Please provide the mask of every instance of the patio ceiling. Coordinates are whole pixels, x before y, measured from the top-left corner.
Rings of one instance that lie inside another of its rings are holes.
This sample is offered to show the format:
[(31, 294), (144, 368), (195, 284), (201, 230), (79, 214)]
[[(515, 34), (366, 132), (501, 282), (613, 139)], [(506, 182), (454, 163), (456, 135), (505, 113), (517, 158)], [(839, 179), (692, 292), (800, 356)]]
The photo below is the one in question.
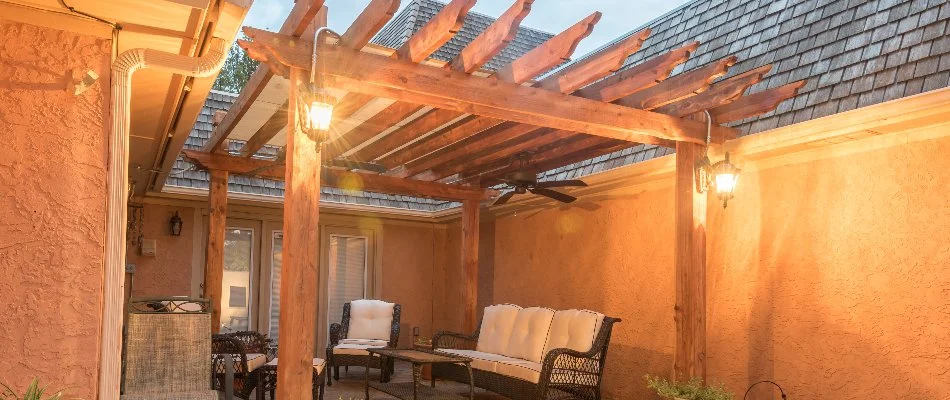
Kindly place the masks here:
[[(544, 73), (570, 59), (577, 44), (593, 30), (601, 15), (595, 12), (495, 73), (480, 68), (508, 44), (532, 5), (532, 1), (517, 0), (497, 21), (448, 64), (427, 58), (455, 35), (474, 0), (454, 0), (398, 50), (367, 43), (394, 13), (399, 1), (381, 0), (373, 1), (341, 38), (330, 38), (320, 46), (320, 67), (328, 86), (340, 99), (331, 129), (336, 139), (324, 145), (322, 157), (327, 166), (346, 161), (373, 162), (386, 168), (385, 176), (490, 187), (496, 179), (518, 168), (517, 154), (530, 154), (529, 167), (540, 172), (643, 143), (674, 147), (677, 140), (703, 144), (706, 136), (703, 109), (714, 115), (713, 142), (721, 143), (738, 135), (734, 130), (719, 125), (770, 112), (782, 101), (795, 96), (803, 81), (751, 94), (744, 93), (761, 80), (771, 69), (770, 64), (719, 81), (738, 60), (733, 55), (672, 77), (670, 72), (686, 61), (699, 45), (697, 41), (621, 70), (625, 60), (639, 49), (651, 32), (640, 31), (585, 59), (549, 74)], [(236, 157), (250, 159), (264, 146), (285, 146), (288, 65), (309, 70), (311, 45), (306, 38), (245, 28), (251, 42), (239, 42), (253, 57), (266, 61), (258, 72), (269, 75), (266, 81), (251, 83), (227, 116), (217, 127), (204, 151), (217, 151), (228, 138), (247, 141)]]

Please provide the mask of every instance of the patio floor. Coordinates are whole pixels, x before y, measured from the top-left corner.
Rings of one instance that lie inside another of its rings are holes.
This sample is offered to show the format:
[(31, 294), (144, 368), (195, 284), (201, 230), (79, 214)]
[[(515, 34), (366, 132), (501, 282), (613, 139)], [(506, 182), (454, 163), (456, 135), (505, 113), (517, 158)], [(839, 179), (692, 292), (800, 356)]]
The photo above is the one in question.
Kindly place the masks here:
[[(357, 400), (364, 399), (364, 384), (362, 368), (351, 367), (348, 374), (341, 368), (340, 381), (334, 381), (332, 387), (328, 386), (325, 393), (324, 400)], [(403, 362), (397, 361), (392, 382), (408, 382), (412, 380), (410, 364)], [(447, 381), (438, 381), (436, 387), (468, 397), (468, 385)], [(504, 397), (475, 388), (475, 398), (481, 400), (493, 400), (506, 399)], [(370, 399), (393, 399), (393, 397), (371, 389), (370, 394)], [(371, 379), (378, 380), (379, 376), (377, 370), (370, 370)]]

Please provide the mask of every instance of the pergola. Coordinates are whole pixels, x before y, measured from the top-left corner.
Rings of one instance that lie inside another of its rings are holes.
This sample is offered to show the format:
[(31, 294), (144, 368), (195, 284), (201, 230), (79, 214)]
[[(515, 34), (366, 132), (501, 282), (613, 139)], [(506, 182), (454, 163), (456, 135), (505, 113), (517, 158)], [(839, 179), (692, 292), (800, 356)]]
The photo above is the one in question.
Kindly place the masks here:
[[(480, 203), (497, 195), (491, 188), (496, 179), (520, 167), (510, 160), (518, 154), (531, 154), (528, 166), (541, 172), (644, 143), (676, 149), (675, 217), (676, 333), (675, 371), (677, 378), (705, 377), (705, 242), (706, 194), (697, 191), (695, 168), (708, 142), (703, 110), (712, 116), (711, 142), (718, 144), (737, 136), (736, 130), (719, 125), (773, 111), (781, 101), (793, 97), (804, 81), (745, 95), (770, 69), (769, 64), (718, 81), (738, 59), (731, 56), (670, 77), (672, 71), (700, 46), (697, 41), (627, 68), (623, 64), (651, 35), (648, 29), (631, 35), (581, 61), (544, 75), (569, 60), (578, 42), (590, 34), (601, 14), (592, 14), (494, 73), (481, 68), (511, 42), (534, 1), (518, 0), (450, 63), (428, 58), (457, 33), (476, 0), (453, 0), (397, 50), (368, 43), (396, 12), (400, 0), (373, 0), (341, 37), (325, 35), (318, 45), (318, 72), (324, 85), (342, 97), (334, 112), (335, 139), (320, 144), (298, 130), (297, 111), (298, 82), (305, 81), (311, 68), (313, 28), (325, 25), (324, 0), (299, 0), (279, 33), (244, 28), (251, 41), (238, 41), (251, 57), (262, 62), (238, 100), (219, 123), (203, 151), (184, 151), (186, 159), (211, 173), (209, 199), (211, 208), (205, 285), (207, 297), (221, 299), (228, 173), (285, 180), (284, 237), (279, 329), (281, 334), (278, 398), (301, 398), (310, 392), (311, 358), (314, 353), (316, 302), (318, 288), (318, 208), (321, 185), (462, 202), (462, 286), (465, 328), (477, 327), (478, 225)], [(238, 155), (224, 152), (229, 134), (274, 76), (289, 79), (287, 99), (245, 143)], [(266, 145), (286, 145), (282, 160), (252, 157)], [(379, 164), (384, 173), (342, 167), (354, 162)], [(214, 305), (214, 317), (220, 319), (220, 304)]]

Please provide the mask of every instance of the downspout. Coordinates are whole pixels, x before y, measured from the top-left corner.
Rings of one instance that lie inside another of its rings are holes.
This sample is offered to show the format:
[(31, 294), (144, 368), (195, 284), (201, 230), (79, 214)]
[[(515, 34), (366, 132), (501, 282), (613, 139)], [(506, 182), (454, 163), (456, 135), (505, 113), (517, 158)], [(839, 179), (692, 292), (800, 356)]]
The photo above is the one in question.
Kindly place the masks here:
[(118, 400), (120, 391), (124, 282), (126, 247), (127, 207), (129, 197), (128, 170), (131, 83), (133, 74), (139, 69), (151, 68), (191, 77), (208, 77), (217, 73), (226, 61), (227, 51), (225, 41), (219, 38), (212, 38), (206, 55), (191, 57), (149, 49), (139, 48), (127, 50), (118, 56), (112, 65), (111, 96), (112, 127), (109, 143), (108, 176), (107, 180), (106, 233), (103, 291), (103, 298), (98, 387), (98, 399)]

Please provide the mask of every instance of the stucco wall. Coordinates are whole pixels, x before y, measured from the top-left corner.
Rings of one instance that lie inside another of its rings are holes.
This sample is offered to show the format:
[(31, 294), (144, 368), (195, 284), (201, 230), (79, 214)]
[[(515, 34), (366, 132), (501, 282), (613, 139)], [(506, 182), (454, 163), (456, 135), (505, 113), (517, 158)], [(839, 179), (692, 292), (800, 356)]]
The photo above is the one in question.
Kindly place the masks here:
[[(106, 157), (110, 41), (55, 30), (0, 20), (0, 128), (3, 144), (0, 148), (0, 277), (0, 353), (0, 381), (23, 389), (34, 376), (55, 388), (68, 387), (72, 395), (89, 399), (95, 398), (98, 360), (105, 216)], [(73, 70), (83, 72), (90, 69), (101, 75), (99, 81), (79, 97), (66, 90)]]
[[(859, 150), (851, 154), (744, 172), (737, 197), (726, 210), (710, 200), (708, 228), (708, 374), (711, 381), (722, 381), (739, 396), (751, 382), (771, 378), (783, 384), (795, 399), (950, 399), (950, 300), (950, 176), (946, 172), (949, 167), (950, 137), (875, 149)], [(632, 196), (588, 200), (575, 207), (527, 212), (498, 219), (495, 244), (494, 301), (559, 308), (585, 307), (625, 319), (616, 327), (607, 363), (606, 396), (613, 399), (650, 398), (640, 379), (645, 373), (666, 374), (671, 370), (675, 335), (673, 321), (672, 182), (662, 182)]]
[(421, 336), (431, 337), (432, 332), (433, 282), (434, 257), (435, 253), (434, 242), (436, 229), (430, 225), (384, 225), (382, 231), (382, 264), (381, 299), (398, 303), (402, 306), (399, 347), (412, 347), (413, 339), (413, 327), (419, 327)]
[[(192, 277), (194, 241), (194, 231), (201, 228), (200, 221), (195, 221), (194, 208), (153, 204), (144, 204), (142, 211), (144, 215), (141, 226), (143, 238), (156, 240), (156, 256), (142, 256), (138, 245), (129, 245), (127, 253), (128, 263), (134, 263), (136, 268), (131, 288), (131, 297), (182, 296), (190, 295)], [(181, 236), (170, 235), (170, 218), (177, 212), (183, 222)], [(128, 274), (126, 274), (126, 287), (130, 282)]]

